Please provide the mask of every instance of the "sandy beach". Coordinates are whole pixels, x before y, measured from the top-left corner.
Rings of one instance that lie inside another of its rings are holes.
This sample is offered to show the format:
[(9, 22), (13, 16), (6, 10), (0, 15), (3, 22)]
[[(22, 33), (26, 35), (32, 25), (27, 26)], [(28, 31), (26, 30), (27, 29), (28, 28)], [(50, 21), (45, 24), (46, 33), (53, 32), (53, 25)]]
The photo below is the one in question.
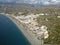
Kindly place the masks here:
[(42, 45), (41, 42), (41, 40), (39, 40), (34, 36), (33, 35), (28, 29), (27, 31), (28, 27), (26, 30), (25, 26), (26, 25), (24, 25), (13, 17), (14, 16), (7, 15), (6, 16), (12, 20), (20, 30), (27, 39), (31, 44), (32, 45)]

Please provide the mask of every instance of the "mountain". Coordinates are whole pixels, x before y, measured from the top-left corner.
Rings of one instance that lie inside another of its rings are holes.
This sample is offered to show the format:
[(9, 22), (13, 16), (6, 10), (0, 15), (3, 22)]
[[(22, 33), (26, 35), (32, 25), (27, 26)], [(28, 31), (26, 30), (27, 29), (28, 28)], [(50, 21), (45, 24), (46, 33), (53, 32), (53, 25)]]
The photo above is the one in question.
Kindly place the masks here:
[(60, 1), (58, 0), (0, 0), (0, 5), (5, 4), (3, 5), (8, 4), (14, 4), (12, 5), (17, 4), (30, 4), (36, 6), (41, 6), (54, 5), (60, 5)]
[(13, 5), (17, 4), (14, 2), (0, 2), (0, 5), (5, 5), (9, 4)]

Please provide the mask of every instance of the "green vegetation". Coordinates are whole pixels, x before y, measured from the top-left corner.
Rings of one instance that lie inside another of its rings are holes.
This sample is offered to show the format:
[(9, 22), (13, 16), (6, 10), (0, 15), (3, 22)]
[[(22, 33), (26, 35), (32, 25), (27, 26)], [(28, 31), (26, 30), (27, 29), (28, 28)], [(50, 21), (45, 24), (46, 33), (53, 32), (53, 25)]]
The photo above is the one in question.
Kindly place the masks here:
[(26, 15), (30, 12), (26, 10), (20, 15)]
[[(48, 44), (52, 44), (51, 45), (55, 44), (59, 45), (60, 43), (60, 18), (57, 18), (57, 15), (56, 14), (54, 15), (49, 14), (51, 15), (47, 15), (39, 16), (37, 19), (38, 24), (39, 22), (39, 26), (44, 25), (48, 27), (49, 37), (46, 39), (44, 39), (44, 42)], [(47, 18), (48, 21), (46, 21)]]
[(39, 7), (32, 7), (28, 5), (8, 5), (4, 6), (0, 6), (0, 13), (4, 12), (5, 13), (14, 14), (16, 16), (21, 14), (18, 14), (18, 12), (24, 12), (20, 15), (26, 15), (32, 13), (36, 14), (43, 13), (45, 14), (46, 13), (50, 15), (39, 15), (41, 16), (37, 17), (37, 21), (39, 24), (39, 26), (44, 25), (48, 27), (49, 37), (46, 39), (44, 39), (44, 42), (50, 44), (55, 44), (59, 45), (60, 41), (60, 18), (57, 18), (58, 14), (60, 17), (60, 7), (56, 6), (52, 6), (42, 7), (43, 8)]

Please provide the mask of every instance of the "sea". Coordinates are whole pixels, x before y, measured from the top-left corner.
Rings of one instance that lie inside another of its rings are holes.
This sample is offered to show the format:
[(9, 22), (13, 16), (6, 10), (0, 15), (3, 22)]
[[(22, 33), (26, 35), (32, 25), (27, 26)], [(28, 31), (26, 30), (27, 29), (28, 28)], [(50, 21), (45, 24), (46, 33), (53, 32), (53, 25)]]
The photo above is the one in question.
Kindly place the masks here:
[(4, 15), (0, 14), (0, 45), (31, 45), (29, 41), (27, 39), (22, 33), (18, 27), (14, 24), (14, 22)]

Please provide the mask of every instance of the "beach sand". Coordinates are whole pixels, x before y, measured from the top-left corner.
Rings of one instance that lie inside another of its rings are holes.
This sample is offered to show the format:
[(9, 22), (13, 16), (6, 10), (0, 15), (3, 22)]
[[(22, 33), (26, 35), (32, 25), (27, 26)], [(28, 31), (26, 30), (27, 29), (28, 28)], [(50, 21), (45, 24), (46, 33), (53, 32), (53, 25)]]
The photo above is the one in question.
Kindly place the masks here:
[[(43, 45), (41, 44), (41, 40), (39, 40), (31, 33), (28, 28), (26, 30), (25, 25), (23, 25), (22, 23), (15, 19), (13, 16), (10, 16), (10, 15), (6, 15), (7, 17), (10, 18), (16, 25), (31, 44), (31, 45)], [(28, 30), (27, 30), (28, 29)]]

